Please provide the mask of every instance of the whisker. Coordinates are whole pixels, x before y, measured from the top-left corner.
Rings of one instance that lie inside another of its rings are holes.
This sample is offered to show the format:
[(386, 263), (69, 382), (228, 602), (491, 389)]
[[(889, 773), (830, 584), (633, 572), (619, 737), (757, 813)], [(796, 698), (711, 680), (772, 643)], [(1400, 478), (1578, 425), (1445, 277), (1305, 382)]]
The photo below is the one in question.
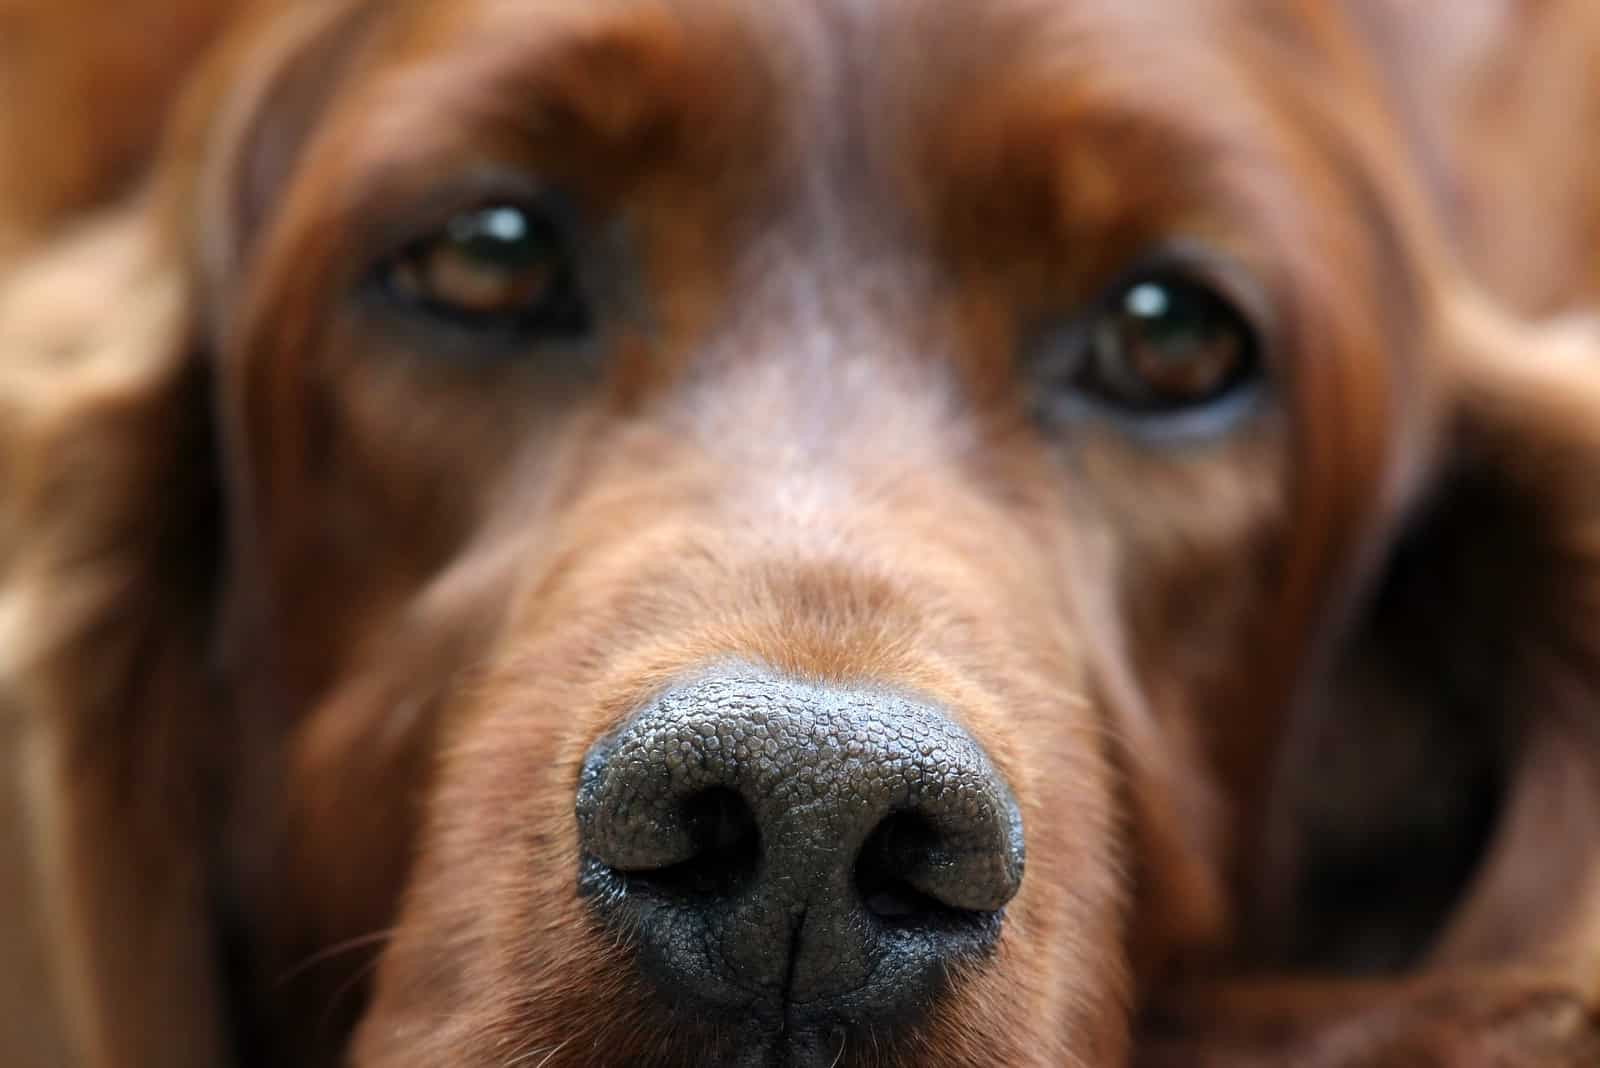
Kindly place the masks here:
[(317, 951), (289, 969), (275, 981), (275, 986), (282, 987), (316, 966), (351, 952), (386, 942), (395, 932), (395, 928), (391, 927), (339, 942)]
[(319, 1026), (321, 1032), (326, 1033), (332, 1023), (340, 1002), (356, 987), (368, 978), (375, 971), (380, 959), (375, 954), (336, 989), (324, 1010)]
[(505, 1068), (513, 1068), (517, 1065), (526, 1063), (536, 1056), (544, 1053), (544, 1057), (532, 1068), (542, 1068), (550, 1062), (558, 1053), (572, 1042), (576, 1036), (572, 1036), (553, 1047), (541, 1047), (515, 1057), (506, 1063)]

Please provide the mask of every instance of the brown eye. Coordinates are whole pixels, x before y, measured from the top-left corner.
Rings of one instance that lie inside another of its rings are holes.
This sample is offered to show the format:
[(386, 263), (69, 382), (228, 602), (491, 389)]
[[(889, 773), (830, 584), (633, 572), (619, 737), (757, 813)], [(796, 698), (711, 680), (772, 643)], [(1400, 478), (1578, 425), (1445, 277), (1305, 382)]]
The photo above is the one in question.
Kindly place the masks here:
[(582, 332), (587, 326), (588, 315), (577, 290), (573, 266), (563, 235), (555, 222), (531, 208), (500, 203), (455, 215), (442, 229), (413, 244), (384, 267), (384, 281), (390, 294), (435, 316), (459, 324), (497, 329), (566, 334)]
[(1176, 275), (1145, 275), (1123, 286), (1092, 322), (1084, 339), (1086, 345), (1073, 386), (1099, 400), (1135, 414), (1171, 413), (1215, 403), (1258, 375), (1260, 369), (1255, 332), (1235, 307), (1207, 285)]

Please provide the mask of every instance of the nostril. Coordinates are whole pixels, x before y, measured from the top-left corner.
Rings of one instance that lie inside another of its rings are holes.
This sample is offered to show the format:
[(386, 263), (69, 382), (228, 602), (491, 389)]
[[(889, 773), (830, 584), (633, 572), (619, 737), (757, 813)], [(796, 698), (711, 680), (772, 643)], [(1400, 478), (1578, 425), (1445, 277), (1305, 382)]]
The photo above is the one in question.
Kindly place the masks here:
[(703, 791), (686, 799), (682, 807), (684, 823), (696, 852), (696, 859), (709, 863), (717, 863), (735, 858), (757, 843), (758, 835), (756, 819), (750, 807), (735, 790), (720, 787)]
[(840, 689), (743, 674), (710, 677), (667, 691), (590, 748), (579, 771), (575, 809), (580, 860), (577, 889), (606, 927), (624, 937), (642, 973), (676, 1006), (682, 997), (743, 1019), (753, 1010), (783, 1023), (824, 1019), (838, 1011), (860, 1019), (905, 1021), (930, 1003), (955, 965), (982, 960), (998, 943), (1006, 907), (1020, 888), (1024, 862), (1023, 821), (1013, 797), (977, 741), (939, 708), (890, 693)]
[(891, 814), (871, 833), (860, 851), (855, 870), (856, 887), (866, 910), (889, 926), (906, 928), (949, 927), (981, 920), (987, 914), (948, 903), (939, 897), (939, 873), (955, 864), (938, 831), (927, 819), (911, 811)]
[(753, 811), (735, 790), (717, 787), (694, 794), (681, 803), (678, 815), (691, 847), (690, 855), (683, 861), (656, 868), (620, 871), (630, 888), (647, 889), (672, 898), (689, 899), (731, 896), (754, 877), (760, 854), (760, 836)]

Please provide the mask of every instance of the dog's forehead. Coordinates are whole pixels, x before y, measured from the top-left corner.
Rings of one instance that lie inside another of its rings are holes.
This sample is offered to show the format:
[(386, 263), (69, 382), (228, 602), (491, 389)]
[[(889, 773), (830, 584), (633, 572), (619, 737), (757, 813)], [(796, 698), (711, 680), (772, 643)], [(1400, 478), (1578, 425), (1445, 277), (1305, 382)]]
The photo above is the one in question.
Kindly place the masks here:
[(1041, 238), (1040, 211), (1105, 221), (1142, 215), (1154, 229), (1196, 204), (1217, 204), (1215, 169), (1272, 152), (1282, 124), (1270, 113), (1287, 91), (1283, 67), (1327, 65), (1326, 30), (1341, 23), (1326, 4), (1302, 11), (1298, 0), (817, 0), (780, 4), (754, 0), (468, 0), (448, 5), (414, 2), (387, 9), (381, 41), (368, 55), (366, 84), (342, 97), (337, 128), (350, 205), (409, 199), (447, 175), (490, 158), (592, 192), (606, 180), (625, 188), (642, 174), (671, 174), (690, 199), (715, 197), (717, 215), (731, 219), (749, 197), (801, 216), (818, 202), (803, 193), (846, 190), (867, 230), (910, 219), (913, 231), (933, 233), (980, 201), (1009, 219), (983, 221), (984, 240), (997, 230)]
[[(977, 88), (1032, 78), (1060, 89), (1092, 87), (1131, 98), (1162, 97), (1189, 105), (1203, 92), (1209, 109), (1225, 108), (1237, 88), (1236, 70), (1252, 58), (1240, 39), (1290, 35), (1301, 49), (1335, 19), (1322, 7), (1287, 0), (809, 0), (772, 4), (762, 0), (474, 0), (450, 5), (415, 3), (391, 11), (399, 25), (388, 53), (403, 66), (430, 68), (438, 104), (496, 101), (497, 106), (563, 110), (610, 134), (622, 130), (646, 111), (710, 125), (731, 112), (747, 117), (746, 132), (784, 130), (815, 143), (819, 129), (844, 133), (859, 124), (881, 127), (911, 121), (939, 126), (978, 98)], [(783, 124), (766, 107), (783, 112)]]
[[(778, 5), (761, 0), (477, 0), (452, 6), (413, 1), (392, 10), (435, 30), (450, 25), (469, 33), (482, 30), (525, 43), (565, 36), (574, 31), (652, 21), (707, 30), (719, 26), (741, 36), (739, 43), (752, 44), (751, 29), (769, 45), (786, 42), (800, 50), (820, 39), (837, 54), (856, 46), (876, 47), (894, 38), (928, 44), (931, 37), (961, 53), (981, 52), (996, 41), (1014, 49), (1028, 44), (1015, 31), (1074, 33), (1086, 39), (1108, 36), (1193, 37), (1232, 22), (1269, 20), (1283, 27), (1318, 23), (1324, 6), (1302, 0), (799, 0)], [(1001, 58), (1016, 59), (1015, 50)], [(876, 52), (862, 58), (882, 59)]]

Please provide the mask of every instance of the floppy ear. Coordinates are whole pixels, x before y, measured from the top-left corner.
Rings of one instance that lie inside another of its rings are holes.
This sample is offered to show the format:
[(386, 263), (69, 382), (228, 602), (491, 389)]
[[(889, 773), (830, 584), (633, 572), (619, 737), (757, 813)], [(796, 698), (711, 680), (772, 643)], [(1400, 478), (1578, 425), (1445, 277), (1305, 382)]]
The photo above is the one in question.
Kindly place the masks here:
[(70, 1026), (84, 1064), (226, 1064), (201, 828), (210, 803), (203, 670), (216, 537), (203, 367), (193, 358), (186, 285), (176, 259), (142, 201), (97, 219), (16, 270), (0, 288), (0, 687), (24, 719), (32, 762), (32, 813), (46, 862), (42, 882)]
[(225, 901), (217, 876), (230, 730), (210, 667), (227, 562), (225, 468), (213, 422), (211, 330), (220, 281), (244, 269), (250, 240), (331, 86), (329, 29), (364, 3), (307, 4), (222, 52), (162, 151), (164, 169), (144, 192), (90, 220), (0, 277), (0, 706), (19, 710), (30, 739), (31, 803), (59, 982), (80, 1064), (214, 1068), (232, 1061)]
[(12, 0), (0, 7), (5, 28), (0, 40), (0, 182), (0, 257), (71, 215), (92, 207), (123, 187), (145, 165), (175, 94), (192, 63), (246, 0), (143, 0), (136, 18), (107, 19), (99, 0), (63, 0), (45, 3)]
[(384, 6), (371, 0), (296, 0), (274, 6), (271, 15), (232, 37), (230, 44), (210, 65), (211, 85), (194, 94), (201, 106), (223, 103), (185, 125), (200, 142), (177, 149), (203, 156), (195, 197), (205, 224), (195, 234), (198, 265), (216, 321), (236, 297), (229, 283), (240, 278), (286, 184), (290, 180), (325, 105), (355, 62), (374, 19)]
[(1453, 297), (1442, 311), (1436, 350), (1441, 353), (1448, 411), (1433, 470), (1385, 552), (1376, 585), (1342, 638), (1330, 672), (1298, 718), (1283, 762), (1268, 860), (1277, 964), (1372, 974), (1433, 967), (1581, 966), (1591, 987), (1600, 973), (1600, 332), (1582, 323), (1537, 327), (1515, 322), (1473, 298)]
[[(1600, 1047), (1600, 569), (1600, 333), (1582, 323), (1535, 329), (1463, 300), (1445, 310), (1440, 331), (1452, 414), (1427, 493), (1416, 499), (1361, 611), (1357, 612), (1314, 701), (1302, 707), (1284, 757), (1267, 856), (1265, 911), (1250, 920), (1260, 930), (1265, 981), (1194, 983), (1165, 993), (1146, 1021), (1140, 1068), (1200, 1064), (1248, 1068), (1270, 1065), (1488, 1064), (1589, 1066)], [(1393, 980), (1350, 983), (1359, 972)]]
[(1572, 136), (1600, 125), (1600, 7), (1586, 0), (1455, 0), (1448, 4), (1416, 4), (1398, 0), (1359, 0), (1354, 5), (1374, 56), (1400, 91), (1394, 99), (1437, 203), (1446, 206), (1460, 246), (1477, 277), (1522, 315), (1545, 315), (1591, 297), (1600, 285), (1600, 259), (1593, 255), (1600, 232), (1600, 202), (1594, 195), (1593, 176), (1600, 171), (1600, 140)]
[(1481, 554), (1470, 576), (1479, 582), (1480, 598), (1469, 604), (1483, 662), (1498, 666), (1491, 710), (1499, 752), (1499, 806), (1482, 861), (1430, 958), (1435, 965), (1550, 964), (1573, 971), (1588, 997), (1600, 1002), (1600, 319), (1574, 319), (1534, 328), (1500, 317), (1482, 304), (1461, 301), (1450, 314), (1458, 400), (1458, 481), (1483, 484), (1487, 496)]

